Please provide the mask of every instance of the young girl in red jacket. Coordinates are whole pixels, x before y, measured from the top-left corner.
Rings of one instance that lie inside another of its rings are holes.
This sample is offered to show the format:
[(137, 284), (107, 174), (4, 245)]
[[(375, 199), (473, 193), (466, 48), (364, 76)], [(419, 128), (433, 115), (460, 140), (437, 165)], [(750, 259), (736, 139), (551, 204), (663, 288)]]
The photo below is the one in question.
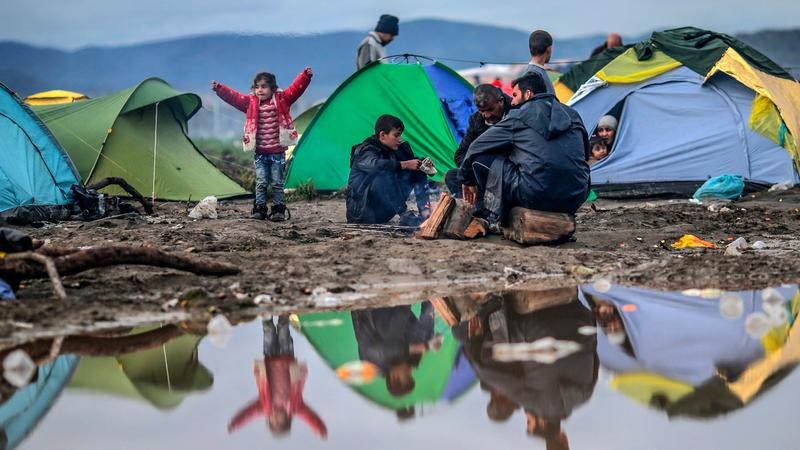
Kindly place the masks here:
[[(238, 92), (214, 80), (210, 83), (212, 90), (225, 102), (246, 113), (246, 121), (243, 138), (244, 151), (254, 151), (256, 180), (255, 191), (255, 202), (251, 218), (262, 220), (268, 218), (273, 221), (285, 221), (284, 185), (285, 153), (289, 145), (296, 143), (297, 136), (289, 110), (292, 104), (301, 96), (308, 86), (313, 75), (311, 68), (306, 67), (295, 79), (289, 87), (279, 91), (275, 75), (267, 72), (259, 72), (254, 78), (251, 88), (253, 94), (247, 95)], [(273, 205), (270, 211), (266, 208), (270, 190)]]

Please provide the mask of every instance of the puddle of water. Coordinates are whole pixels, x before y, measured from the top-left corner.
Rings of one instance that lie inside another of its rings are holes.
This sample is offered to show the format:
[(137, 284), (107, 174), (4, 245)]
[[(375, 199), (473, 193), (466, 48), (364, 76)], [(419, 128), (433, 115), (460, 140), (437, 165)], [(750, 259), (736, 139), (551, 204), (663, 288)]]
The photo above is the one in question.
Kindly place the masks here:
[[(513, 288), (500, 293), (439, 297), (417, 305), (284, 316), (238, 325), (223, 349), (213, 345), (209, 336), (193, 335), (174, 325), (139, 327), (120, 336), (66, 337), (58, 348), (49, 341), (22, 346), (40, 364), (32, 384), (18, 390), (0, 384), (0, 449), (94, 448), (248, 448), (265, 445), (286, 448), (407, 448), (411, 447), (624, 449), (677, 448), (794, 448), (800, 432), (794, 425), (795, 397), (800, 379), (792, 370), (800, 359), (800, 326), (794, 326), (800, 302), (797, 284), (766, 291), (728, 292), (713, 290), (669, 292), (598, 284), (536, 291)], [(754, 331), (747, 321), (756, 313), (767, 317), (765, 329)], [(64, 355), (45, 363), (60, 350)]]

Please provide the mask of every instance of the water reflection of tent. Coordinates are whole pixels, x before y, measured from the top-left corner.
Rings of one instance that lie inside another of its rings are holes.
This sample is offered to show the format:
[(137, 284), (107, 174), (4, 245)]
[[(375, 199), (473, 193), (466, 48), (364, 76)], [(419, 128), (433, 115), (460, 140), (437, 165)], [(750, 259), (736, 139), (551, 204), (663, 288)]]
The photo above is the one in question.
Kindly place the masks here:
[[(433, 404), (439, 401), (453, 401), (469, 390), (475, 384), (475, 374), (461, 351), (461, 346), (452, 336), (448, 326), (436, 315), (435, 330), (444, 336), (441, 349), (437, 352), (427, 352), (423, 356), (418, 367), (412, 370), (416, 384), (414, 390), (408, 395), (398, 398), (388, 393), (383, 375), (376, 377), (372, 382), (362, 385), (350, 385), (351, 388), (372, 402), (393, 410), (413, 405)], [(299, 328), (324, 361), (334, 370), (346, 363), (359, 360), (358, 344), (356, 340), (350, 312), (327, 312), (302, 315), (298, 320)], [(418, 316), (420, 307), (416, 305), (412, 309)]]
[(737, 320), (724, 319), (719, 312), (719, 303), (713, 298), (705, 298), (673, 292), (663, 292), (615, 286), (607, 293), (599, 293), (590, 286), (581, 288), (583, 294), (611, 302), (620, 311), (623, 305), (632, 304), (636, 306), (631, 313), (621, 313), (631, 350), (610, 343), (602, 330), (598, 334), (598, 353), (603, 366), (616, 374), (610, 383), (613, 388), (643, 404), (665, 410), (669, 416), (711, 417), (741, 408), (783, 379), (800, 361), (800, 327), (794, 326), (800, 303), (800, 296), (797, 286), (778, 288), (785, 298), (793, 298), (787, 304), (789, 320), (783, 325), (774, 328), (761, 339), (750, 338), (745, 331), (745, 318), (749, 313), (762, 310), (761, 291), (736, 292), (744, 301), (744, 314)]
[(7, 441), (3, 450), (12, 449), (19, 445), (51, 408), (71, 376), (79, 358), (71, 355), (59, 356), (55, 361), (37, 368), (38, 372), (35, 382), (18, 390), (6, 401), (0, 404), (0, 433), (4, 433)]
[[(197, 347), (203, 336), (184, 335), (161, 346), (140, 352), (125, 354), (114, 357), (102, 357), (82, 358), (69, 385), (70, 390), (80, 390), (108, 394), (120, 397), (142, 400), (160, 409), (170, 409), (178, 406), (191, 393), (209, 389), (213, 383), (213, 375), (199, 362)], [(136, 330), (133, 334), (146, 330)]]

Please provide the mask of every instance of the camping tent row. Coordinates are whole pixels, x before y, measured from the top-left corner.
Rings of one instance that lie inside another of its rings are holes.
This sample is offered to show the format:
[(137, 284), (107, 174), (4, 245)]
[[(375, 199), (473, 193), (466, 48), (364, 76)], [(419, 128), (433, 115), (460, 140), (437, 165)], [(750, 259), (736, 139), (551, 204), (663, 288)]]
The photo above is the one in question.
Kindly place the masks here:
[(620, 119), (612, 154), (592, 167), (592, 188), (601, 195), (612, 196), (690, 193), (708, 178), (724, 174), (741, 176), (749, 185), (767, 185), (787, 181), (799, 183), (800, 156), (797, 139), (800, 134), (800, 86), (788, 72), (756, 50), (730, 36), (690, 27), (653, 33), (650, 39), (636, 44), (610, 49), (572, 68), (555, 83), (557, 97), (577, 110), (589, 130), (593, 130), (601, 116), (613, 112)]
[(431, 64), (375, 62), (361, 69), (341, 84), (315, 114), (294, 150), (287, 177), (287, 187), (292, 188), (311, 182), (317, 190), (337, 191), (346, 185), (349, 172), (349, 160), (352, 147), (374, 133), (374, 124), (379, 115), (390, 114), (399, 117), (405, 124), (404, 139), (409, 141), (416, 156), (432, 158), (438, 170), (435, 180), (440, 180), (448, 168), (454, 168), (453, 155), (468, 126), (469, 117), (475, 110), (472, 100), (472, 85), (448, 67), (437, 62)]
[[(17, 208), (46, 205), (67, 205), (71, 203), (71, 186), (78, 183), (91, 184), (108, 177), (122, 177), (143, 195), (163, 200), (198, 200), (209, 195), (224, 198), (247, 194), (243, 188), (226, 176), (204, 157), (187, 136), (187, 122), (202, 105), (198, 95), (178, 92), (161, 79), (150, 78), (136, 86), (107, 96), (72, 102), (29, 107), (5, 86), (0, 85), (0, 211), (12, 216)], [(120, 188), (110, 187), (103, 192), (118, 195), (126, 195)]]

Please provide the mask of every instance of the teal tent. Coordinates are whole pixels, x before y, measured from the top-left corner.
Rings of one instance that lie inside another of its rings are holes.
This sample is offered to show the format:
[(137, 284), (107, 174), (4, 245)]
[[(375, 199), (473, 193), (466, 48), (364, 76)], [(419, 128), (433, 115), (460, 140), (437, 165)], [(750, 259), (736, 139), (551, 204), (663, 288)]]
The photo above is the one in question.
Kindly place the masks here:
[(73, 355), (64, 355), (59, 357), (54, 361), (38, 368), (36, 377), (30, 384), (16, 391), (10, 398), (0, 400), (0, 430), (6, 441), (4, 446), (0, 435), (0, 447), (4, 450), (10, 450), (17, 447), (35, 428), (48, 412), (58, 398), (71, 377), (80, 358)]
[(55, 205), (65, 205), (71, 203), (70, 192), (71, 185), (80, 184), (80, 178), (69, 157), (43, 124), (20, 99), (4, 85), (0, 82), (0, 213), (13, 214), (10, 210), (32, 206)]

